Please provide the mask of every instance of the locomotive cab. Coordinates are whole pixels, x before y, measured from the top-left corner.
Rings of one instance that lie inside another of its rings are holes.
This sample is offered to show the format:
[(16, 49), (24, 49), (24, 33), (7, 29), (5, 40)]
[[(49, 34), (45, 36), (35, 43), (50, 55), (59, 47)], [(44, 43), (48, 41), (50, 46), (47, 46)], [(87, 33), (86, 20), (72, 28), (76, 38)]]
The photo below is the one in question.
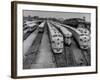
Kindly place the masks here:
[(67, 45), (71, 45), (72, 41), (71, 42), (72, 33), (67, 32), (69, 33), (67, 33), (66, 31), (65, 38), (65, 44)]
[(48, 22), (49, 34), (50, 38), (51, 46), (52, 51), (56, 54), (57, 53), (62, 53), (63, 51), (63, 36), (53, 25)]
[(63, 38), (59, 37), (52, 37), (55, 39), (52, 39), (51, 43), (53, 52), (56, 53), (62, 53), (63, 51)]
[(45, 21), (41, 23), (38, 28), (38, 32), (43, 33), (44, 32), (45, 22)]
[(80, 36), (79, 41), (81, 50), (82, 49), (88, 49), (90, 45), (90, 37), (85, 35), (84, 36)]

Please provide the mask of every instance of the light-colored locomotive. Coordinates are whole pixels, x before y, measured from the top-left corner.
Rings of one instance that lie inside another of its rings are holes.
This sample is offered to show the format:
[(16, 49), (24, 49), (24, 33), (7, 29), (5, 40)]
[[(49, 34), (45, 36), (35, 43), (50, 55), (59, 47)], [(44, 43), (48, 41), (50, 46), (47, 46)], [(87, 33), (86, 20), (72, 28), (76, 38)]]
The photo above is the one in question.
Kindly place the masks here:
[(48, 26), (49, 34), (51, 45), (52, 51), (55, 53), (62, 53), (63, 51), (63, 46), (64, 48), (63, 43), (63, 36), (53, 25), (48, 22), (47, 21)]
[(26, 25), (23, 30), (24, 32), (25, 33), (34, 31), (37, 27), (37, 24), (35, 23), (30, 23)]
[[(83, 28), (79, 28), (75, 31), (79, 34), (79, 41), (78, 39), (80, 46), (80, 48), (83, 49), (88, 49), (90, 46), (90, 41), (91, 37), (90, 39), (90, 33), (87, 29)], [(78, 30), (78, 31), (77, 32), (77, 30)]]
[(79, 42), (81, 49), (88, 49), (90, 46), (90, 37), (86, 35), (83, 35), (79, 36)]
[(32, 22), (28, 23), (30, 24), (24, 25), (23, 30), (23, 40), (26, 40), (30, 34), (36, 30), (38, 26), (36, 23)]
[(71, 45), (72, 41), (71, 40), (72, 34), (67, 28), (61, 27), (60, 28), (60, 29), (62, 32), (65, 38), (65, 44), (70, 45)]
[(38, 32), (43, 32), (44, 31), (45, 23), (47, 22), (43, 21), (38, 27)]

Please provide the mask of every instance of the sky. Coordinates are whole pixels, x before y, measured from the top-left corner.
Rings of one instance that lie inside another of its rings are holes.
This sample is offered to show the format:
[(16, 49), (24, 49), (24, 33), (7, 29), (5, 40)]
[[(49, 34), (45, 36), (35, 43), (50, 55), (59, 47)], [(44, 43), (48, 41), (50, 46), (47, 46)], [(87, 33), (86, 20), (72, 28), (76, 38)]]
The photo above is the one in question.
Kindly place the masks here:
[(82, 13), (68, 12), (64, 12), (50, 11), (44, 11), (30, 10), (23, 10), (23, 16), (27, 16), (31, 15), (32, 16), (37, 16), (46, 18), (47, 17), (60, 18), (68, 19), (71, 18), (81, 18), (85, 17), (86, 21), (91, 22), (91, 14), (89, 13)]

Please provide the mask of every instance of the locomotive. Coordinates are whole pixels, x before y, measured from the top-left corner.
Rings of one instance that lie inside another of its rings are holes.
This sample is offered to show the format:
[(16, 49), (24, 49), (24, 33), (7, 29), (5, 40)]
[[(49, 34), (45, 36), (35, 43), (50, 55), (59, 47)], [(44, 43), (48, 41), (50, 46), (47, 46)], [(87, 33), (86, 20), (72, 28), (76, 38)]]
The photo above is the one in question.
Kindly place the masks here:
[(35, 23), (30, 23), (24, 27), (24, 33), (32, 32), (37, 28), (37, 24)]
[(25, 40), (31, 33), (37, 29), (38, 25), (36, 23), (28, 22), (30, 21), (26, 22), (27, 23), (29, 23), (23, 27), (23, 40)]
[(38, 27), (38, 32), (42, 32), (40, 33), (44, 32), (45, 23), (47, 22), (43, 21)]
[(62, 53), (63, 51), (63, 46), (64, 48), (63, 41), (63, 36), (53, 25), (48, 22), (47, 23), (49, 32), (49, 36), (52, 50), (54, 53)]

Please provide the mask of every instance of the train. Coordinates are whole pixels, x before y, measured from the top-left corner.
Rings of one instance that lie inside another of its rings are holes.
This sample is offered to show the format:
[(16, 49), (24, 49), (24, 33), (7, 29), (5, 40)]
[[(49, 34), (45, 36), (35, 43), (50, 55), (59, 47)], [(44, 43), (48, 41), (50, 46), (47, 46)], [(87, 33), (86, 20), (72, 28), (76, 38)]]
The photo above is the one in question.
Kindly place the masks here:
[(46, 21), (43, 21), (38, 27), (38, 32), (42, 33), (43, 31), (44, 33), (44, 29)]
[(90, 34), (90, 33), (88, 29), (79, 27), (79, 28), (76, 29), (79, 31), (81, 32), (79, 33), (89, 36)]
[(48, 22), (47, 23), (49, 32), (49, 36), (52, 50), (54, 53), (63, 53), (64, 49), (64, 44), (63, 43), (64, 41), (63, 36), (53, 25)]
[(65, 45), (70, 46), (72, 42), (71, 40), (72, 36), (72, 33), (66, 28), (60, 25), (55, 22), (56, 23), (52, 22), (53, 24), (53, 26), (54, 24), (56, 28), (57, 27), (61, 33), (62, 33), (64, 37), (64, 41)]
[(79, 42), (81, 49), (88, 49), (90, 46), (90, 37), (86, 35), (80, 35), (79, 40)]
[(26, 25), (23, 30), (24, 32), (25, 33), (32, 32), (39, 26), (35, 23), (31, 23), (27, 25)]
[(30, 23), (26, 25), (23, 27), (23, 40), (24, 40), (33, 32), (37, 29), (38, 25), (35, 23)]
[(90, 44), (90, 39), (91, 39), (89, 30), (85, 28), (79, 28), (76, 30), (80, 31), (77, 33), (81, 34), (79, 35), (79, 39), (80, 41), (79, 42), (81, 49), (88, 49), (89, 48), (91, 43)]
[[(72, 32), (72, 34), (75, 40), (80, 48), (85, 50), (90, 48), (90, 40), (91, 40), (89, 31), (83, 28), (82, 27), (83, 32), (82, 32), (79, 30), (68, 25), (60, 24), (59, 25), (63, 26)], [(84, 29), (84, 30), (83, 31), (83, 29)], [(85, 31), (87, 32), (84, 32)]]
[(33, 20), (35, 21), (25, 21), (24, 25), (23, 23), (23, 28), (24, 32), (30, 32), (34, 30), (37, 26), (41, 24), (42, 21), (38, 20)]

